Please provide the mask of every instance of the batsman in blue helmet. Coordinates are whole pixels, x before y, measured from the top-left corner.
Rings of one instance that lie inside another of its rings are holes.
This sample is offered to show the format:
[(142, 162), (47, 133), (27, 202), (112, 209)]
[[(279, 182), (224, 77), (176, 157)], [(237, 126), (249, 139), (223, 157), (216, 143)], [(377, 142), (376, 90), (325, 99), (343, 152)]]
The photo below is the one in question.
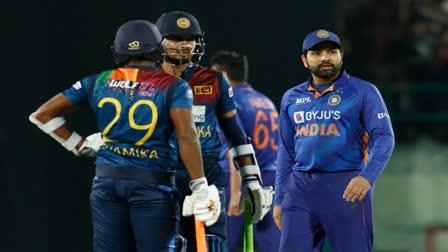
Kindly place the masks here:
[[(202, 155), (204, 162), (204, 172), (209, 183), (218, 186), (221, 202), (221, 214), (216, 224), (205, 228), (208, 251), (213, 252), (227, 251), (226, 242), (227, 233), (226, 229), (225, 198), (224, 189), (228, 183), (228, 178), (218, 163), (221, 143), (217, 130), (218, 123), (229, 140), (230, 154), (235, 163), (242, 180), (242, 202), (247, 201), (251, 204), (253, 222), (259, 222), (270, 209), (272, 203), (273, 193), (272, 188), (263, 188), (259, 168), (255, 157), (254, 150), (236, 117), (236, 106), (233, 96), (233, 91), (228, 80), (222, 73), (210, 68), (200, 66), (196, 63), (204, 53), (205, 46), (204, 39), (204, 34), (197, 19), (191, 14), (180, 11), (173, 11), (164, 14), (157, 20), (156, 24), (162, 34), (165, 51), (161, 67), (165, 72), (178, 76), (187, 81), (193, 91), (193, 115), (201, 145)], [(184, 216), (181, 220), (181, 234), (187, 238), (188, 243), (187, 251), (196, 251), (194, 222), (193, 218)], [(191, 193), (188, 185), (190, 180), (185, 169), (185, 162), (177, 162), (176, 184), (181, 194), (180, 199)]]
[[(90, 197), (91, 210), (93, 225), (93, 252), (134, 252), (173, 251), (179, 249), (177, 245), (180, 215), (174, 177), (177, 156), (175, 153), (179, 152), (191, 180), (190, 187), (192, 195), (185, 197), (192, 199), (184, 207), (195, 213), (198, 220), (210, 225), (218, 220), (220, 212), (220, 201), (218, 191), (214, 185), (210, 186), (204, 176), (200, 145), (192, 118), (192, 90), (186, 82), (162, 71), (155, 63), (162, 57), (162, 36), (155, 25), (147, 21), (135, 20), (124, 23), (119, 27), (112, 47), (115, 60), (119, 67), (82, 78), (72, 86), (40, 106), (38, 110), (30, 115), (31, 122), (62, 144), (68, 150), (79, 156), (96, 157), (96, 167)], [(86, 104), (92, 109), (100, 132), (84, 138), (69, 128), (63, 116)], [(177, 140), (177, 146), (173, 144)]]

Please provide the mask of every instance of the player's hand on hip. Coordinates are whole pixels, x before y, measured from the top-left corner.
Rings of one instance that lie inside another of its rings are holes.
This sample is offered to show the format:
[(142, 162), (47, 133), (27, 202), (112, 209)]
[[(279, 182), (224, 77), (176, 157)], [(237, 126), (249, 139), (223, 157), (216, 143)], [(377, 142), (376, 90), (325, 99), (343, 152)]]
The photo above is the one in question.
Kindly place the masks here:
[(104, 143), (104, 141), (101, 135), (101, 133), (95, 133), (90, 135), (85, 139), (85, 140), (79, 149), (79, 153), (78, 156), (91, 157), (95, 157), (97, 152)]
[(366, 195), (371, 186), (371, 183), (365, 178), (361, 176), (356, 176), (350, 181), (345, 190), (343, 196), (344, 200), (353, 202), (357, 200), (362, 201)]
[(207, 179), (203, 177), (198, 179), (192, 180), (190, 183), (190, 188), (192, 191), (192, 195), (186, 197), (183, 203), (183, 207), (182, 216), (188, 216), (195, 215), (197, 220), (205, 223), (206, 226), (210, 226), (217, 222), (220, 214), (221, 204), (218, 190), (215, 185), (208, 186)]
[(273, 209), (273, 218), (276, 225), (279, 229), (280, 231), (282, 227), (282, 218), (281, 205), (275, 205)]
[(240, 209), (239, 205), (240, 201), (241, 193), (240, 191), (236, 192), (232, 192), (230, 196), (228, 209), (227, 214), (229, 216), (239, 216), (245, 211), (242, 209)]
[(248, 177), (243, 178), (242, 185), (242, 194), (240, 202), (240, 208), (244, 208), (245, 202), (246, 201), (248, 202), (251, 208), (252, 222), (257, 223), (262, 220), (265, 215), (269, 212), (272, 206), (274, 192), (272, 186), (266, 187), (262, 187), (258, 179)]

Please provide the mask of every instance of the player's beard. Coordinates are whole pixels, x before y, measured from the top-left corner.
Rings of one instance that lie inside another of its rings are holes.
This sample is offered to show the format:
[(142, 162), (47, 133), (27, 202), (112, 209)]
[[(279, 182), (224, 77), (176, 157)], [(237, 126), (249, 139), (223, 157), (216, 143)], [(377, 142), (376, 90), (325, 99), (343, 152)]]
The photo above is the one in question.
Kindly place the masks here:
[[(335, 65), (328, 62), (326, 62), (322, 63), (315, 67), (313, 67), (308, 64), (308, 67), (311, 72), (316, 76), (323, 79), (330, 79), (338, 75), (342, 68), (342, 60), (337, 64)], [(324, 65), (331, 65), (331, 69), (326, 70), (322, 70), (321, 67)]]

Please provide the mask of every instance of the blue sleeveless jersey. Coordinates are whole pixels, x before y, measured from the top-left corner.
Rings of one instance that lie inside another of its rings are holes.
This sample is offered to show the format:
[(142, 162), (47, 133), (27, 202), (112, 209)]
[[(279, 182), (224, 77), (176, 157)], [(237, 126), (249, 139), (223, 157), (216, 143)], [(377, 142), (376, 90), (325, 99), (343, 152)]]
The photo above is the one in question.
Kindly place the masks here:
[(126, 66), (122, 68), (102, 72), (97, 75), (92, 75), (82, 79), (62, 93), (73, 103), (78, 105), (89, 103), (94, 112), (98, 127), (106, 143), (98, 152), (96, 158), (96, 164), (124, 167), (140, 168), (155, 171), (170, 172), (174, 171), (174, 166), (177, 160), (177, 152), (174, 144), (175, 140), (174, 127), (169, 114), (169, 110), (175, 108), (192, 108), (192, 91), (186, 82), (174, 76), (168, 74), (155, 67)]

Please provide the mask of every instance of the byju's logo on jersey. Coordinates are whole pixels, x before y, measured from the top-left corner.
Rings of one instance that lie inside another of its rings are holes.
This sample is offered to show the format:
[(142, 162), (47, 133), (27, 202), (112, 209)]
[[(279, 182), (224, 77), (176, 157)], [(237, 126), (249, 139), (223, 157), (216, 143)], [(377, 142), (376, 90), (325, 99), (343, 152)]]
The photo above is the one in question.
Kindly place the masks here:
[(307, 98), (297, 98), (296, 100), (296, 104), (304, 104), (311, 103), (311, 101), (310, 97), (305, 97)]
[(194, 89), (194, 94), (199, 95), (208, 95), (212, 94), (212, 86), (208, 85), (210, 86), (195, 86)]
[(299, 112), (294, 112), (293, 117), (294, 117), (294, 121), (296, 124), (303, 123), (304, 121), (304, 112), (302, 111), (297, 111)]
[(310, 121), (331, 120), (339, 120), (341, 117), (341, 112), (339, 111), (329, 110), (331, 111), (312, 111), (306, 112), (302, 111), (294, 112), (293, 116), (295, 124), (303, 123), (306, 121)]

